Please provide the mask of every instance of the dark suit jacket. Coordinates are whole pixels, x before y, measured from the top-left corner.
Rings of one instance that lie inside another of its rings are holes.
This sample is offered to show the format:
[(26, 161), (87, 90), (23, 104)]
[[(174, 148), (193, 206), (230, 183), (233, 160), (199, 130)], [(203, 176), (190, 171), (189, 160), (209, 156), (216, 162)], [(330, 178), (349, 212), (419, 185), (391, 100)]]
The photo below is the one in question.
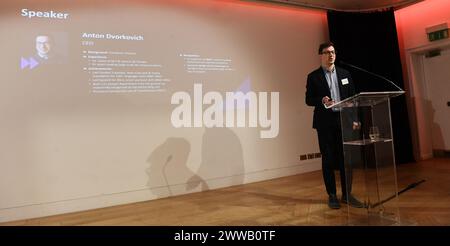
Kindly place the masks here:
[[(314, 106), (313, 128), (318, 129), (324, 127), (329, 127), (335, 124), (336, 120), (335, 113), (330, 109), (326, 109), (322, 103), (322, 98), (326, 96), (331, 97), (331, 93), (326, 79), (322, 67), (319, 68), (310, 73), (307, 78), (306, 93), (305, 100), (306, 104), (310, 106)], [(355, 89), (350, 73), (346, 70), (342, 68), (336, 66), (336, 70), (338, 81), (340, 95), (340, 99), (343, 100), (356, 94)], [(347, 79), (349, 83), (344, 85), (342, 82), (343, 79)]]

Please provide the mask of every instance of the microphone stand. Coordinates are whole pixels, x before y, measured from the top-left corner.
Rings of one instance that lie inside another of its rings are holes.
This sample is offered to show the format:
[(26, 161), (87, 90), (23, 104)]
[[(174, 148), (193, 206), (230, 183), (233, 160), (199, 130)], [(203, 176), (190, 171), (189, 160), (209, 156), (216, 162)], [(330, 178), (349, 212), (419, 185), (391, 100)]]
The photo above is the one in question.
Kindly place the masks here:
[(404, 92), (405, 91), (398, 86), (392, 81), (382, 76), (366, 70), (362, 68), (356, 66), (345, 62), (341, 60), (340, 59), (339, 63), (353, 68), (364, 72), (376, 77), (380, 78), (388, 82), (392, 85), (394, 86), (400, 91)]

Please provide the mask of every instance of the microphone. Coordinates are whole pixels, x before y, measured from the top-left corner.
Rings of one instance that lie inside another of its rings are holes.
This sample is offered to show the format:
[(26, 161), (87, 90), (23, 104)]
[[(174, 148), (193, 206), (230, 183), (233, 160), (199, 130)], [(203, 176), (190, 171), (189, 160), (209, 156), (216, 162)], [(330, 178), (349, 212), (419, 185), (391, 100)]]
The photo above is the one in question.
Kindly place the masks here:
[(366, 70), (362, 68), (356, 66), (348, 63), (341, 60), (339, 60), (339, 64), (345, 65), (356, 69), (362, 71), (371, 75), (382, 79), (388, 82), (392, 85), (396, 87), (399, 91), (403, 92), (405, 91), (398, 86), (392, 81), (382, 76)]

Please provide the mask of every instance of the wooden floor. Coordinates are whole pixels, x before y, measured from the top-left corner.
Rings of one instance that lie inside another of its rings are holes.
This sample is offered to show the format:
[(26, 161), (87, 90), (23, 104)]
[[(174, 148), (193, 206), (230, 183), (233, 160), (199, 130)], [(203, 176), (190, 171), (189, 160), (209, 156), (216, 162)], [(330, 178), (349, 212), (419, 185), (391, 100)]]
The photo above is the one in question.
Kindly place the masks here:
[[(88, 211), (5, 223), (0, 225), (275, 225), (348, 225), (347, 209), (332, 210), (326, 205), (327, 199), (322, 180), (321, 171), (308, 173), (261, 182), (192, 194)], [(441, 158), (410, 164), (405, 164), (397, 166), (398, 186), (400, 191), (412, 183), (425, 179), (425, 182), (400, 194), (398, 201), (401, 225), (450, 225), (450, 159)]]

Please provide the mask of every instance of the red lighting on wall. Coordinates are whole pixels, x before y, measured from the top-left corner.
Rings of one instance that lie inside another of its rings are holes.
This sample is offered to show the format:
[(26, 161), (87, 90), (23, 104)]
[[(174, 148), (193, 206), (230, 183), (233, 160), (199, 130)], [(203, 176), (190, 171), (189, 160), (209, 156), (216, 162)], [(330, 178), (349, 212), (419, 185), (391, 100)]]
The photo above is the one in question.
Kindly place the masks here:
[(407, 49), (419, 47), (429, 43), (426, 32), (426, 28), (432, 26), (450, 21), (450, 0), (425, 0), (425, 1), (409, 6), (399, 10), (395, 11), (396, 24), (400, 47), (403, 49)]
[(440, 17), (447, 17), (447, 20), (450, 20), (450, 0), (425, 0), (425, 1), (409, 6), (399, 10), (395, 11), (396, 18), (402, 18), (402, 21), (410, 22), (414, 23), (415, 22), (431, 22), (436, 19)]

